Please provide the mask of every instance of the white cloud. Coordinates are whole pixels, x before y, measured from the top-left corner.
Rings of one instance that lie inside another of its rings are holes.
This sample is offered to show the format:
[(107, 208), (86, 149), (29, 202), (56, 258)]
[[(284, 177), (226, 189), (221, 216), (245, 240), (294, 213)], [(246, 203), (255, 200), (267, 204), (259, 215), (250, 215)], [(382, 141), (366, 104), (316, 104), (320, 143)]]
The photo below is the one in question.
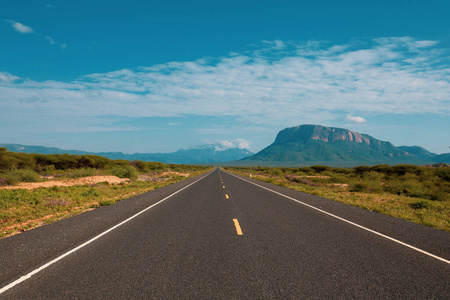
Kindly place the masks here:
[(33, 32), (33, 29), (21, 23), (10, 20), (4, 20), (9, 23), (10, 23), (13, 28), (18, 32), (23, 33), (29, 33)]
[(217, 143), (214, 150), (217, 151), (223, 151), (229, 149), (235, 148), (242, 149), (247, 149), (250, 147), (250, 143), (247, 141), (243, 139), (235, 139), (235, 140), (228, 141), (230, 140), (223, 140)]
[[(324, 42), (297, 43), (291, 42), (265, 42), (261, 47), (264, 51), (257, 50), (218, 58), (208, 58), (185, 62), (170, 62), (166, 64), (104, 73), (89, 74), (71, 82), (22, 80), (14, 82), (13, 75), (0, 75), (10, 80), (0, 81), (0, 111), (16, 111), (38, 116), (57, 115), (82, 117), (103, 115), (137, 117), (178, 117), (187, 115), (218, 116), (232, 116), (248, 124), (284, 125), (288, 124), (299, 125), (305, 120), (312, 120), (323, 123), (340, 118), (342, 111), (356, 111), (362, 114), (373, 113), (392, 113), (403, 114), (428, 113), (450, 115), (450, 67), (441, 61), (449, 55), (440, 55), (436, 50), (434, 41), (420, 41), (408, 37), (377, 39), (362, 48), (360, 43), (344, 45), (334, 45)], [(361, 122), (363, 118), (350, 116), (352, 122)]]
[(0, 81), (1, 81), (5, 82), (10, 83), (21, 78), (18, 77), (5, 72), (0, 72)]
[(346, 116), (346, 120), (357, 123), (365, 123), (366, 121), (365, 119), (359, 116), (354, 116), (351, 114), (350, 114)]

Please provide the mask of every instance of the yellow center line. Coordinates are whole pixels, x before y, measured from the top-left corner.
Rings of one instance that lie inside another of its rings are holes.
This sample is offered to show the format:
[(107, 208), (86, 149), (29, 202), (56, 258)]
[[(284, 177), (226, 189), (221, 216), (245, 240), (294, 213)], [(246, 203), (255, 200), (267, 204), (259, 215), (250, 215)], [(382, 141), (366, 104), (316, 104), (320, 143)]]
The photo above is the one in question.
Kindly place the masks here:
[(222, 187), (225, 189), (225, 186)]
[(233, 219), (234, 224), (236, 228), (237, 234), (238, 235), (243, 235), (241, 228), (237, 219)]
[(230, 199), (229, 198), (228, 194), (225, 194), (226, 199)]

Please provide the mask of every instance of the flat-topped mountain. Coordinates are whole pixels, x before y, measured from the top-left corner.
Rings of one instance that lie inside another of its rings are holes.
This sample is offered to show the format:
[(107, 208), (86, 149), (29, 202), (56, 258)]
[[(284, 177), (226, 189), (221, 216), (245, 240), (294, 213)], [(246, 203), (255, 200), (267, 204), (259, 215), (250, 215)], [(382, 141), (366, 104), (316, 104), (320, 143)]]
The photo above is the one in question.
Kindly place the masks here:
[(339, 141), (348, 141), (358, 143), (364, 143), (369, 145), (371, 137), (367, 135), (366, 136), (346, 129), (338, 128), (327, 127), (318, 125), (302, 125), (294, 127), (287, 128), (279, 132), (275, 140), (274, 144), (283, 144), (293, 142), (305, 142), (309, 140), (317, 140), (328, 143), (333, 143)]
[(341, 128), (326, 127), (319, 125), (302, 125), (281, 130), (277, 135), (274, 143), (252, 156), (241, 160), (242, 164), (255, 165), (292, 166), (302, 166), (322, 164), (326, 165), (339, 166), (373, 165), (378, 164), (398, 164), (402, 163), (421, 164), (434, 162), (433, 159), (437, 154), (432, 155), (428, 158), (420, 157), (414, 154), (396, 147), (389, 142), (376, 139), (371, 136), (366, 134), (362, 134), (349, 130)]

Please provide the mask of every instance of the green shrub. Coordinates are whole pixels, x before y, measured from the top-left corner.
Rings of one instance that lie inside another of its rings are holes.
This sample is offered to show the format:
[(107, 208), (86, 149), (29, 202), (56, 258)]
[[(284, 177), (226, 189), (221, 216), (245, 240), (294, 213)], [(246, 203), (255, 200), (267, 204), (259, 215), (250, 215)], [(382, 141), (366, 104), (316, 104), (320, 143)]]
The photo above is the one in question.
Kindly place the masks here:
[(363, 179), (369, 181), (373, 181), (382, 182), (384, 178), (384, 174), (376, 172), (377, 171), (369, 171), (363, 174)]
[(90, 189), (86, 191), (81, 194), (84, 197), (95, 197), (99, 196), (99, 194), (94, 188), (90, 188)]
[(10, 153), (0, 156), (0, 170), (9, 170), (16, 169), (18, 165), (19, 161), (15, 158), (8, 155)]
[(404, 175), (408, 173), (412, 174), (419, 175), (422, 173), (422, 169), (420, 167), (413, 165), (408, 165), (404, 164), (406, 165), (396, 165), (391, 167), (392, 169), (392, 173), (398, 176), (400, 176)]
[(145, 173), (150, 171), (150, 169), (149, 165), (142, 161), (141, 161), (136, 160), (131, 162), (131, 165), (138, 169), (141, 173)]
[(446, 201), (450, 200), (450, 194), (443, 191), (435, 191), (434, 193), (430, 193), (427, 198), (431, 199), (429, 200), (440, 201)]
[(42, 169), (42, 170), (41, 174), (44, 175), (50, 175), (55, 173), (56, 169), (54, 165), (48, 165), (46, 166)]
[(358, 182), (349, 185), (349, 191), (352, 192), (362, 192), (367, 190), (367, 184), (362, 182)]
[(411, 197), (425, 198), (429, 198), (433, 192), (426, 188), (420, 181), (410, 178), (408, 178), (411, 176), (407, 176), (396, 180), (391, 180), (384, 186), (384, 190), (390, 193), (399, 195), (403, 195)]
[(348, 177), (342, 175), (338, 173), (336, 174), (332, 174), (330, 179), (328, 180), (332, 183), (348, 183), (350, 180), (349, 181)]
[(440, 178), (448, 182), (450, 182), (450, 168), (448, 167), (441, 167), (443, 168), (438, 168), (435, 170), (435, 174)]
[(283, 174), (282, 170), (281, 170), (277, 168), (272, 168), (267, 172), (271, 175), (276, 176), (283, 176)]
[(136, 168), (130, 165), (126, 165), (120, 166), (122, 165), (118, 165), (114, 167), (110, 170), (110, 172), (111, 174), (120, 178), (138, 179), (138, 172)]
[(355, 174), (360, 176), (361, 178), (363, 175), (363, 174), (370, 171), (370, 167), (363, 165), (362, 166), (358, 166), (353, 168)]
[(16, 170), (7, 171), (3, 172), (3, 173), (0, 177), (6, 179), (6, 184), (11, 185), (13, 185), (22, 182), (41, 182), (42, 180), (40, 176), (34, 171), (33, 170), (29, 170), (15, 169)]
[(377, 193), (381, 193), (383, 192), (383, 188), (381, 187), (381, 183), (378, 181), (362, 181), (358, 182), (352, 183), (349, 186), (349, 191), (352, 192)]
[(333, 171), (335, 173), (348, 175), (353, 173), (354, 171), (353, 169), (347, 168), (334, 168)]
[(410, 207), (414, 209), (424, 209), (432, 207), (432, 206), (429, 202), (421, 200), (421, 201), (414, 202), (409, 204)]
[(99, 206), (104, 206), (116, 204), (114, 203), (117, 201), (113, 200), (106, 200), (99, 202)]
[(317, 173), (322, 173), (322, 172), (331, 170), (332, 168), (328, 166), (320, 165), (317, 165), (309, 167)]

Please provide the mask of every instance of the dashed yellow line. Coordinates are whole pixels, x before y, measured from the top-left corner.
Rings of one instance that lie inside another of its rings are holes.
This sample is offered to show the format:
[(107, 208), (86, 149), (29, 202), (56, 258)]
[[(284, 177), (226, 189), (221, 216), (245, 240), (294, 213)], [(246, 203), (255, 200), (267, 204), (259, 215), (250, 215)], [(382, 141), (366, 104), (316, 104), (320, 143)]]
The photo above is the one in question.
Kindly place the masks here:
[(229, 198), (228, 194), (225, 194), (226, 199), (230, 199)]
[(225, 189), (225, 186), (222, 187)]
[(237, 235), (243, 235), (241, 228), (237, 219), (233, 219), (234, 224), (236, 229)]

